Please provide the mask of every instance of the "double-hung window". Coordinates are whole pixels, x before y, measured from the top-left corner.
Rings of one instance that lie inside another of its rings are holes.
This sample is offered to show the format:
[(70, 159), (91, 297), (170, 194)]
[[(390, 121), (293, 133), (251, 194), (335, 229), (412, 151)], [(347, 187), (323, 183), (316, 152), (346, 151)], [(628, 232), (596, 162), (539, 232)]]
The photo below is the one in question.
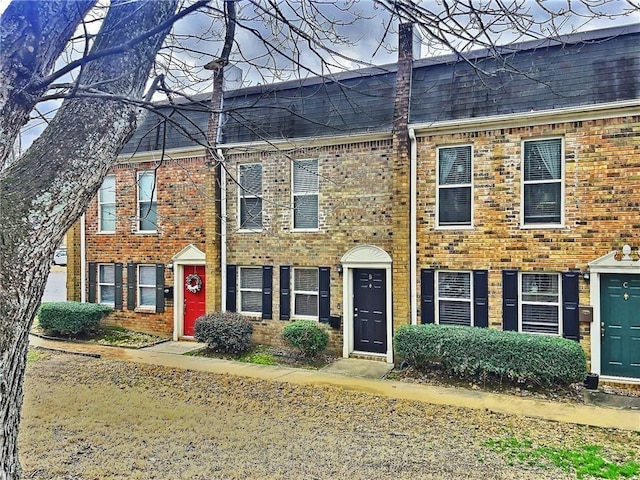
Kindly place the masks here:
[(240, 311), (242, 313), (260, 315), (262, 312), (262, 282), (263, 276), (261, 267), (240, 267), (239, 283)]
[(561, 225), (563, 221), (563, 143), (561, 138), (524, 141), (523, 150), (523, 225)]
[(472, 302), (473, 297), (472, 286), (472, 272), (456, 271), (437, 271), (437, 323), (444, 325), (474, 326)]
[(239, 165), (239, 229), (262, 229), (262, 165), (258, 163), (253, 164)]
[(318, 228), (319, 179), (318, 174), (318, 161), (314, 159), (309, 160), (297, 160), (292, 163), (293, 221), (293, 229), (304, 230), (314, 230)]
[(98, 288), (98, 303), (110, 305), (115, 305), (115, 264), (98, 264), (98, 280), (97, 284)]
[(138, 279), (137, 293), (138, 305), (140, 307), (156, 307), (156, 265), (138, 265), (137, 279)]
[(294, 317), (299, 318), (318, 319), (318, 301), (319, 281), (317, 268), (294, 268), (293, 283), (293, 299)]
[(116, 203), (115, 180), (115, 175), (107, 175), (104, 179), (103, 183), (98, 192), (98, 202), (99, 206), (98, 210), (99, 220), (99, 231), (103, 233), (114, 233), (116, 229)]
[(439, 227), (472, 227), (472, 146), (457, 146), (455, 147), (438, 147), (438, 189), (437, 208), (438, 216), (437, 223)]
[(521, 300), (520, 331), (524, 332), (557, 335), (561, 334), (561, 308), (560, 275), (554, 273), (550, 274), (544, 273), (521, 273)]
[(138, 232), (157, 232), (157, 189), (155, 171), (146, 171), (144, 172), (138, 172), (137, 176), (138, 194)]

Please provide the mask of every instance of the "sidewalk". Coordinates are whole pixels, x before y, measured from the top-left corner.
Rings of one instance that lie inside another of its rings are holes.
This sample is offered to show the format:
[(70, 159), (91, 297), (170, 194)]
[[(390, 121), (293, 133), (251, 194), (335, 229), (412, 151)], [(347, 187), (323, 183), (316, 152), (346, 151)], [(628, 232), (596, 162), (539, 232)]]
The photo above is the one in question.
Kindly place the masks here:
[(486, 410), (492, 412), (524, 416), (554, 421), (608, 428), (640, 431), (640, 414), (638, 410), (619, 409), (545, 401), (477, 391), (424, 385), (377, 379), (350, 376), (325, 371), (299, 369), (286, 367), (260, 365), (200, 357), (195, 357), (144, 349), (130, 349), (48, 340), (30, 335), (30, 346), (77, 354), (163, 366), (173, 368), (232, 375), (304, 385), (324, 385), (343, 389), (347, 391), (361, 392), (385, 397), (467, 408)]

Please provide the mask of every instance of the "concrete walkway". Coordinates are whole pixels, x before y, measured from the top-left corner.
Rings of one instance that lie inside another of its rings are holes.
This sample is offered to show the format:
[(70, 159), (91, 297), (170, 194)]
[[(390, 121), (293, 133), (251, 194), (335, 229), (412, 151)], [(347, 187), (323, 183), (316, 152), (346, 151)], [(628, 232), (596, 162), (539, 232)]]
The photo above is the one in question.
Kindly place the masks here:
[(277, 381), (303, 385), (330, 386), (350, 391), (359, 392), (393, 398), (459, 407), (485, 410), (493, 412), (531, 417), (554, 421), (617, 429), (640, 431), (640, 412), (636, 410), (620, 409), (546, 401), (456, 388), (449, 388), (346, 375), (333, 372), (251, 364), (210, 358), (179, 355), (146, 349), (130, 349), (48, 340), (30, 335), (30, 346), (71, 353), (157, 365), (173, 368), (234, 375), (265, 380)]

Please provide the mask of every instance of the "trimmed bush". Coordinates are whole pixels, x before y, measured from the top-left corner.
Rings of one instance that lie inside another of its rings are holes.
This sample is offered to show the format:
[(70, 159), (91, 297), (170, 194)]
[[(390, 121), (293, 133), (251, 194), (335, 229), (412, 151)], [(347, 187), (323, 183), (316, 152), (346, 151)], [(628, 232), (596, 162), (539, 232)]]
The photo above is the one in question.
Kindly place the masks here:
[(491, 375), (517, 382), (532, 382), (542, 385), (561, 384), (565, 385), (583, 381), (586, 375), (586, 357), (584, 351), (578, 342), (564, 338), (472, 327), (446, 326), (429, 324), (405, 326), (398, 328), (394, 337), (395, 350), (397, 355), (418, 369), (425, 368), (434, 363), (457, 375), (487, 378)]
[(98, 328), (101, 320), (114, 310), (110, 307), (105, 305), (92, 303), (68, 302), (48, 302), (42, 304), (39, 309), (37, 314), (39, 326), (46, 332), (57, 335), (68, 336), (76, 336), (82, 334), (89, 334)]
[(283, 337), (287, 344), (298, 349), (304, 357), (313, 357), (326, 348), (329, 338), (329, 334), (326, 329), (321, 326), (316, 322), (309, 320), (301, 320), (288, 323), (283, 330)]
[(232, 312), (214, 312), (200, 317), (196, 320), (194, 336), (198, 342), (206, 343), (208, 348), (216, 352), (225, 353), (241, 353), (247, 351), (251, 345), (251, 337), (253, 330), (253, 325), (249, 320), (238, 313)]

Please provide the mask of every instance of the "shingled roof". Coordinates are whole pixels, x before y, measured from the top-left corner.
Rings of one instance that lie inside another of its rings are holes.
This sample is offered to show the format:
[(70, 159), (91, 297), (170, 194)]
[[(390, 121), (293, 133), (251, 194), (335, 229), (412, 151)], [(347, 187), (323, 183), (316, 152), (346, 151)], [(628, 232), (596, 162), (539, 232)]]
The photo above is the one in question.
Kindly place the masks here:
[[(567, 35), (561, 38), (512, 44), (492, 50), (480, 50), (469, 53), (463, 58), (452, 55), (414, 61), (409, 124), (417, 124), (591, 105), (640, 98), (640, 24)], [(325, 137), (391, 131), (395, 90), (396, 65), (388, 65), (347, 72), (325, 78), (319, 77), (225, 91), (221, 141), (225, 144)], [(163, 141), (165, 150), (193, 146), (203, 142), (209, 116), (207, 96), (178, 106), (158, 105), (162, 115), (150, 114), (121, 152), (130, 153), (162, 149)], [(164, 122), (162, 114), (179, 123), (177, 127)]]

